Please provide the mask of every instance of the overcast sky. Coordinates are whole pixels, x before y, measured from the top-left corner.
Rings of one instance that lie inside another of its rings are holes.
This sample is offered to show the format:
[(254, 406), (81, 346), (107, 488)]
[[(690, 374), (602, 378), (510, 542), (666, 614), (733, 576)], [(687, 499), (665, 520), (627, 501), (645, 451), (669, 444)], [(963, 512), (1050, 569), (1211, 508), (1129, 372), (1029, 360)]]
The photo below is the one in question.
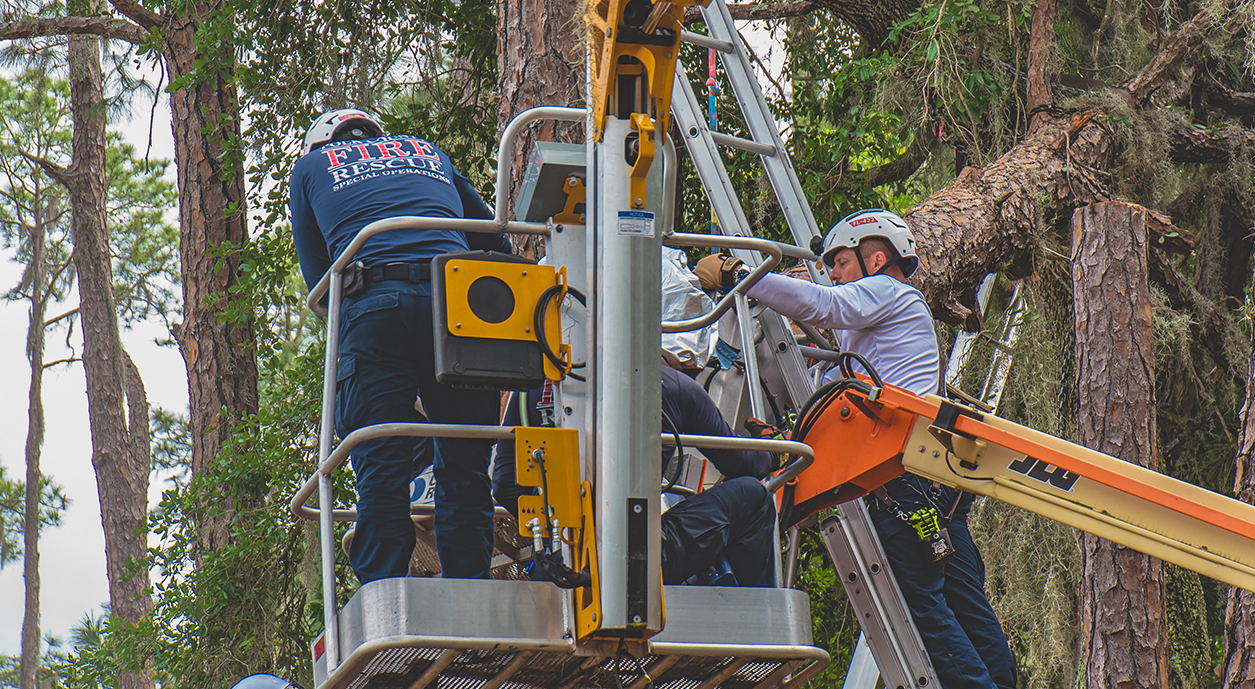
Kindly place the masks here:
[[(44, 379), (45, 433), (41, 462), (42, 472), (61, 485), (72, 502), (59, 527), (46, 529), (41, 538), (42, 630), (68, 641), (68, 630), (88, 612), (99, 615), (100, 605), (108, 600), (102, 529), (93, 468), (84, 375), (80, 364), (47, 369)], [(29, 310), (28, 302), (0, 302), (0, 428), (0, 462), (10, 477), (25, 480), (24, 448), (27, 423), (27, 401), (30, 373), (24, 350)], [(140, 369), (151, 405), (185, 413), (187, 405), (186, 375), (181, 356), (175, 347), (157, 347), (153, 340), (167, 335), (159, 322), (122, 332), (124, 345)], [(24, 595), (22, 565), (20, 560), (0, 570), (0, 654), (19, 654)], [(148, 145), (150, 102), (135, 104), (136, 117), (131, 122), (114, 125), (142, 156)], [(168, 107), (164, 98), (156, 110), (151, 157), (173, 159), (173, 149)], [(0, 251), (0, 292), (15, 287), (22, 271), (11, 250)], [(65, 357), (64, 334), (48, 338), (46, 361)], [(78, 303), (76, 293), (69, 303), (49, 308), (49, 315), (59, 314)], [(153, 485), (149, 502), (158, 498), (163, 485)], [(173, 180), (173, 164), (167, 175)]]

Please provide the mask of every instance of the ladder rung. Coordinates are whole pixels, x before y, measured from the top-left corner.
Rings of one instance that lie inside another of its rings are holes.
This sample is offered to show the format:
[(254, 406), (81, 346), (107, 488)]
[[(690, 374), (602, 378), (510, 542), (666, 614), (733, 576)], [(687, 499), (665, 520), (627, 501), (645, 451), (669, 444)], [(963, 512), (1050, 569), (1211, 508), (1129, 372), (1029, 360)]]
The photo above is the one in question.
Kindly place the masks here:
[(731, 41), (719, 40), (706, 35), (685, 31), (681, 31), (681, 40), (688, 43), (714, 49), (723, 53), (732, 53), (735, 47)]
[(754, 153), (768, 157), (772, 157), (776, 155), (777, 149), (774, 145), (761, 143), (750, 140), (732, 136), (718, 132), (711, 132), (712, 139), (716, 144)]

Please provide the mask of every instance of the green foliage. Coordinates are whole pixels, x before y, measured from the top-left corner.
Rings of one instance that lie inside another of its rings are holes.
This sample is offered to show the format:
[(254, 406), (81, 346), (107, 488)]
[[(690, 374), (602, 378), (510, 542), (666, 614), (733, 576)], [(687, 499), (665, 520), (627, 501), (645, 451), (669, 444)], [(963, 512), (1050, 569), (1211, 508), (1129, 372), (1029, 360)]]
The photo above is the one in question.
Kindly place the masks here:
[(1208, 632), (1207, 615), (1200, 575), (1168, 563), (1164, 563), (1164, 586), (1167, 599), (1167, 612), (1169, 632), (1169, 686), (1175, 689), (1206, 689), (1220, 686), (1220, 680), (1211, 669), (1216, 665), (1212, 657), (1212, 644)]
[[(48, 261), (56, 299), (67, 297), (75, 275), (69, 264), (69, 201), (64, 187), (53, 181), (29, 155), (65, 169), (71, 164), (68, 83), (36, 68), (18, 74), (13, 80), (0, 80), (0, 103), (8, 115), (0, 126), (0, 229), (6, 246), (16, 248), (17, 260), (27, 265), (28, 274), (8, 298), (24, 298), (28, 288), (31, 253), (27, 240), (33, 228), (42, 228), (49, 254)], [(118, 133), (107, 134), (106, 169), (108, 180), (106, 204), (115, 279), (114, 290), (120, 321), (127, 326), (156, 315), (169, 323), (179, 279), (177, 229), (166, 220), (166, 214), (176, 201), (175, 185), (163, 178), (169, 161), (137, 158), (134, 147), (124, 143)]]
[(888, 99), (916, 106), (919, 126), (939, 118), (958, 131), (959, 137), (971, 149), (978, 164), (989, 161), (1013, 142), (1019, 129), (1017, 121), (1007, 119), (1005, 105), (1018, 105), (1013, 84), (1032, 11), (1033, 2), (1008, 2), (1000, 7), (973, 0), (937, 0), (923, 3), (906, 18), (892, 26), (888, 42), (896, 46), (897, 76), (905, 78), (899, 91), (886, 82), (885, 94)]
[(802, 531), (798, 551), (796, 587), (806, 592), (809, 597), (812, 617), (812, 635), (815, 644), (828, 652), (831, 659), (829, 667), (811, 681), (811, 687), (840, 687), (851, 660), (860, 631), (856, 614), (849, 602), (843, 585), (830, 560), (818, 528), (813, 527)]
[[(25, 527), (25, 506), (26, 482), (8, 478), (4, 467), (0, 465), (0, 569), (21, 559), (23, 555), (23, 535)], [(40, 482), (39, 513), (40, 530), (60, 525), (61, 513), (67, 509), (70, 501), (63, 492), (63, 488), (46, 477), (41, 477)]]
[(134, 146), (124, 143), (119, 134), (109, 132), (107, 136), (106, 171), (109, 182), (107, 206), (114, 279), (114, 293), (120, 322), (127, 326), (152, 317), (160, 317), (168, 327), (179, 312), (175, 291), (181, 280), (178, 255), (179, 229), (168, 221), (167, 215), (177, 202), (177, 188), (164, 177), (169, 160), (137, 158)]
[[(71, 133), (63, 126), (69, 115), (66, 94), (68, 85), (39, 70), (27, 70), (10, 79), (0, 79), (0, 105), (7, 115), (0, 122), (0, 234), (4, 247), (15, 251), (15, 259), (26, 267), (19, 283), (3, 295), (6, 300), (28, 300), (37, 292), (50, 292), (51, 302), (68, 295), (74, 275), (70, 266), (69, 205), (65, 189), (49, 177), (41, 166), (26, 156), (55, 161), (68, 159)], [(36, 286), (33, 260), (35, 249), (32, 239), (37, 236), (43, 239), (46, 284)]]
[(385, 90), (389, 100), (383, 121), (390, 132), (408, 132), (437, 142), (486, 198), (494, 193), (497, 144), (496, 83), (498, 78), (496, 52), (498, 38), (495, 19), (496, 0), (441, 1), (426, 4), (422, 18), (431, 25), (401, 65), (401, 75)]
[[(307, 555), (306, 526), (287, 511), (287, 500), (314, 470), (317, 445), (317, 418), (321, 394), (322, 348), (314, 345), (289, 359), (277, 353), (263, 360), (268, 374), (264, 379), (262, 412), (238, 428), (233, 448), (190, 481), (167, 489), (150, 519), (150, 531), (159, 541), (150, 551), (148, 566), (156, 572), (153, 615), (134, 629), (110, 622), (103, 635), (104, 656), (76, 655), (70, 660), (81, 665), (93, 665), (108, 657), (133, 666), (137, 659), (146, 659), (163, 687), (195, 687), (225, 685), (251, 672), (271, 671), (310, 686), (307, 643), (323, 625), (318, 586), (308, 587), (298, 574)], [(214, 552), (200, 549), (203, 529), (225, 517), (229, 522), (229, 540)], [(340, 505), (351, 505), (353, 498), (344, 473), (336, 494)], [(340, 582), (352, 582), (352, 574), (343, 567)], [(228, 656), (213, 652), (224, 647), (233, 650)]]

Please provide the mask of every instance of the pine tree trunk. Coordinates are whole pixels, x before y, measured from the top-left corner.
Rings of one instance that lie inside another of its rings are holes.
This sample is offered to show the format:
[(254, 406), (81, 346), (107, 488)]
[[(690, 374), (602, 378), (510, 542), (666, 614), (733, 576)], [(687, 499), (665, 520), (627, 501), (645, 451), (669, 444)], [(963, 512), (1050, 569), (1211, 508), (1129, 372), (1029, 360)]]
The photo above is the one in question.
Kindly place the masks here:
[[(560, 0), (502, 0), (498, 3), (499, 109), (499, 130), (503, 130), (512, 118), (525, 110), (541, 106), (583, 107), (582, 28), (578, 14), (579, 4)], [(511, 169), (510, 200), (516, 200), (524, 168), (533, 143), (538, 140), (580, 143), (584, 141), (583, 123), (549, 122), (537, 123), (517, 138), (509, 163)], [(544, 255), (543, 239), (535, 236), (511, 236), (516, 252), (536, 259)]]
[[(150, 462), (147, 445), (141, 449), (134, 447), (129, 433), (125, 406), (123, 356), (113, 295), (113, 279), (107, 229), (106, 204), (105, 132), (106, 116), (103, 100), (100, 40), (89, 35), (70, 38), (69, 53), (74, 163), (68, 174), (72, 213), (72, 230), (84, 343), (83, 356), (95, 470), (105, 538), (111, 615), (134, 624), (151, 610), (152, 604), (146, 590), (150, 581), (145, 563), (147, 551), (147, 496)], [(121, 670), (117, 677), (118, 689), (150, 689), (155, 685), (149, 673)], [(141, 409), (132, 408), (146, 427), (148, 411), (145, 403)]]
[[(191, 470), (199, 475), (228, 446), (235, 426), (258, 409), (256, 345), (250, 308), (236, 308), (231, 316), (219, 315), (229, 310), (228, 296), (239, 281), (241, 258), (238, 249), (248, 243), (242, 152), (231, 147), (240, 139), (237, 91), (228, 66), (225, 73), (201, 78), (170, 94), (179, 197), (181, 266), (184, 312), (177, 338), (188, 375), (190, 415), (188, 428), (192, 447)], [(171, 20), (165, 34), (166, 63), (173, 80), (193, 73), (197, 59), (232, 65), (234, 60), (229, 50), (213, 53), (201, 49), (196, 36), (198, 25), (209, 20), (209, 10), (201, 4), (189, 5), (191, 13)], [(202, 550), (213, 552), (229, 541), (228, 522), (222, 517), (200, 523)]]
[[(1080, 440), (1082, 445), (1146, 467), (1158, 470), (1155, 423), (1154, 361), (1150, 296), (1147, 275), (1147, 213), (1142, 207), (1118, 202), (1102, 202), (1078, 209), (1072, 218), (1072, 252)], [(1089, 534), (1082, 534), (1083, 565), (1081, 591), (1082, 642), (1088, 651), (1085, 672), (1089, 689), (1166, 688), (1169, 670), (1163, 562)]]
[(43, 218), (42, 196), (37, 187), (35, 194), (34, 223), (29, 239), (29, 257), (31, 269), (31, 306), (27, 342), (27, 354), (31, 369), (28, 400), (28, 427), (25, 446), (26, 482), (24, 513), (23, 555), (25, 596), (19, 667), (19, 689), (38, 689), (37, 673), (39, 668), (40, 634), (40, 584), (38, 540), (40, 528), (40, 510), (41, 478), (40, 464), (44, 425), (42, 390), (45, 319), (48, 292), (46, 234)]
[[(1224, 629), (1225, 654), (1222, 666), (1223, 689), (1255, 689), (1255, 592), (1230, 586), (1227, 598)], [(1245, 403), (1243, 407), (1242, 430), (1234, 484), (1234, 494), (1242, 501), (1255, 504), (1255, 357), (1253, 357), (1248, 370)]]

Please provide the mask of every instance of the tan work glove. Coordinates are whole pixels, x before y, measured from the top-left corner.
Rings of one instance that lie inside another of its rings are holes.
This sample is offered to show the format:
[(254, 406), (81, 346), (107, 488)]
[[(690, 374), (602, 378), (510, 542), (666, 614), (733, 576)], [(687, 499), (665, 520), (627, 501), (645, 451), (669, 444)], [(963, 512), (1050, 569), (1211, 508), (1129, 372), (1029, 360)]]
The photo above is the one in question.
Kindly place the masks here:
[(729, 289), (736, 283), (736, 276), (737, 269), (744, 264), (740, 259), (730, 256), (721, 254), (711, 254), (697, 262), (693, 272), (698, 276), (702, 290)]

